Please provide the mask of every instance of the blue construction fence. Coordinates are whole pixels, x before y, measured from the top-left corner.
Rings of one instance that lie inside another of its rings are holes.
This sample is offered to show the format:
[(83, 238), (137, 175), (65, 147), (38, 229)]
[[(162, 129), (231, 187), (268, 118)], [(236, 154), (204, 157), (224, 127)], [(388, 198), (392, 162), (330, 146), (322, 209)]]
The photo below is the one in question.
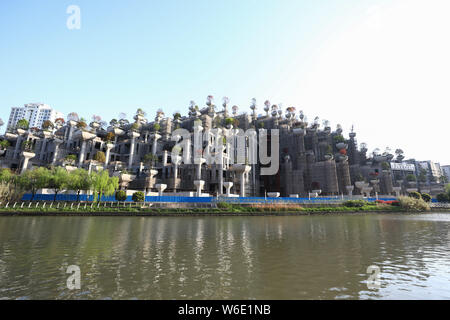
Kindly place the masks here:
[[(212, 203), (221, 202), (245, 204), (246, 203), (320, 203), (339, 202), (352, 199), (347, 197), (343, 199), (340, 197), (329, 197), (307, 198), (300, 198), (280, 197), (276, 198), (266, 197), (231, 197), (227, 198), (221, 197), (193, 197), (171, 196), (146, 196), (144, 201), (149, 202), (182, 203)], [(77, 201), (77, 195), (73, 194), (58, 194), (56, 197), (56, 201), (65, 201), (72, 202)], [(33, 201), (54, 201), (54, 194), (36, 194), (33, 199)], [(93, 201), (93, 195), (80, 195), (78, 200), (83, 202), (88, 201)], [(111, 202), (117, 202), (114, 196), (102, 197), (102, 201)], [(29, 194), (25, 194), (22, 199), (22, 201), (30, 201), (33, 195)], [(384, 198), (379, 198), (377, 200), (390, 201), (396, 200), (395, 197)], [(364, 200), (372, 202), (376, 201), (377, 198), (368, 198)], [(128, 196), (125, 202), (133, 202), (132, 197)], [(436, 203), (436, 198), (431, 200)]]

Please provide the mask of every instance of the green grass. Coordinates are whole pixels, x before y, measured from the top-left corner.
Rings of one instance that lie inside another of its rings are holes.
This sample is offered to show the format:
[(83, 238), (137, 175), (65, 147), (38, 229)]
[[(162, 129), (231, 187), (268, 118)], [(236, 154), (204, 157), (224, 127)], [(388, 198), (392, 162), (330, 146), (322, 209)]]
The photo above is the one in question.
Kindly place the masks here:
[(369, 212), (380, 211), (399, 212), (404, 211), (401, 207), (369, 204), (358, 207), (338, 206), (303, 207), (290, 205), (284, 206), (244, 206), (236, 204), (232, 204), (220, 205), (219, 203), (217, 208), (153, 208), (131, 207), (127, 206), (123, 207), (104, 207), (102, 203), (99, 208), (95, 205), (91, 208), (89, 204), (85, 209), (83, 204), (77, 209), (76, 205), (72, 208), (69, 206), (57, 208), (55, 207), (37, 208), (33, 207), (29, 208), (25, 205), (22, 209), (20, 206), (5, 208), (0, 208), (0, 212), (5, 213), (33, 213), (37, 214), (56, 213), (71, 213), (75, 214), (80, 213), (119, 213), (158, 214), (212, 214), (231, 213), (242, 214), (249, 213), (253, 214), (282, 213), (322, 213), (345, 212)]

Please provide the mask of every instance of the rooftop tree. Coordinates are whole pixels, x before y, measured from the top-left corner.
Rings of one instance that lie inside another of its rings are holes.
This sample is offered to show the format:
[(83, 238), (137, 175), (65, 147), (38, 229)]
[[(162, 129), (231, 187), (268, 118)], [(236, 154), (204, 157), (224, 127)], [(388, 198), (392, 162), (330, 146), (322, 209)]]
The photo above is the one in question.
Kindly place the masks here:
[(29, 123), (26, 119), (22, 119), (18, 121), (16, 127), (19, 129), (27, 130), (29, 127)]

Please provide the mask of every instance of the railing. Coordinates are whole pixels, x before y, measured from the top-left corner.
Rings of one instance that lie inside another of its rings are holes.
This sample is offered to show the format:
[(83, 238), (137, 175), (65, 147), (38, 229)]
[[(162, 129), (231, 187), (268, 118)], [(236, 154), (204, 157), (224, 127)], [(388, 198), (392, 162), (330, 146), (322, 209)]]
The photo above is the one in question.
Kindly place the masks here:
[[(356, 196), (339, 196), (327, 197), (305, 198), (295, 198), (281, 197), (277, 198), (265, 197), (193, 197), (171, 196), (145, 196), (145, 202), (176, 203), (216, 203), (221, 202), (241, 204), (284, 203), (288, 204), (315, 203), (325, 203), (330, 204), (342, 203), (343, 201), (364, 199), (371, 202), (378, 200), (391, 201), (396, 199), (384, 197), (382, 198), (364, 198)], [(33, 197), (34, 202), (40, 201), (53, 202), (54, 200), (58, 202), (92, 202), (94, 199), (92, 195), (80, 195), (78, 199), (76, 194), (58, 194), (56, 197), (52, 194), (38, 194)], [(105, 197), (102, 197), (102, 202), (117, 202), (114, 196)], [(31, 201), (33, 195), (29, 194), (25, 194), (22, 199), (22, 201)], [(132, 197), (128, 196), (124, 202), (133, 202)]]
[[(21, 201), (19, 202), (5, 202), (7, 203), (0, 202), (0, 209), (15, 210), (20, 211), (20, 209), (36, 209), (47, 210), (51, 209), (54, 211), (86, 211), (98, 209), (103, 209), (100, 211), (108, 211), (108, 209), (124, 209), (134, 208), (138, 209), (153, 208), (168, 208), (171, 203), (167, 202), (121, 202), (115, 201), (89, 202), (85, 201), (83, 202), (47, 201)], [(216, 203), (189, 203), (183, 204), (183, 208), (209, 208), (216, 207)], [(172, 207), (175, 209), (180, 207)]]
[(439, 208), (450, 209), (450, 203), (431, 203), (430, 206), (432, 208)]

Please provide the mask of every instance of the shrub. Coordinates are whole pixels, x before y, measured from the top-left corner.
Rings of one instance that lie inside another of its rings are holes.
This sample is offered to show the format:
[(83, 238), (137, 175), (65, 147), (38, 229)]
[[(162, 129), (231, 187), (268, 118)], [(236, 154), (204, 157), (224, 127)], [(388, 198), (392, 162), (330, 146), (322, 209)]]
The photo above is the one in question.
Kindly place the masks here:
[(76, 162), (77, 158), (77, 156), (73, 154), (69, 154), (71, 155), (67, 155), (65, 158), (65, 161), (71, 164), (74, 164)]
[(42, 127), (45, 130), (51, 129), (55, 126), (54, 125), (50, 120), (47, 120), (43, 122)]
[(226, 118), (225, 120), (225, 124), (228, 125), (232, 125), (234, 123), (234, 119), (229, 117), (230, 118)]
[(420, 193), (416, 192), (412, 192), (407, 196), (417, 199), (422, 199), (422, 197)]
[(411, 197), (400, 197), (398, 198), (400, 205), (400, 207), (406, 210), (407, 211), (429, 211), (430, 209), (429, 205), (422, 199), (418, 199)]
[(346, 201), (342, 204), (346, 207), (363, 207), (367, 205), (370, 205), (370, 202), (363, 200), (349, 200), (347, 201)]
[(383, 170), (390, 170), (391, 167), (390, 166), (388, 162), (385, 161), (381, 163), (381, 166)]
[(86, 128), (87, 126), (86, 122), (82, 121), (81, 121), (77, 123), (77, 128), (82, 129)]
[(416, 180), (416, 176), (413, 174), (409, 174), (406, 176), (406, 180), (409, 182), (415, 182)]
[(143, 202), (145, 200), (145, 196), (143, 192), (139, 191), (137, 192), (135, 192), (132, 196), (132, 200), (135, 202)]
[(105, 141), (108, 142), (113, 142), (115, 138), (115, 134), (112, 132), (108, 132), (105, 137)]
[(99, 151), (95, 154), (94, 159), (94, 160), (99, 162), (101, 163), (105, 163), (106, 161), (106, 156), (104, 152), (100, 151)]
[(345, 143), (345, 139), (342, 135), (338, 134), (340, 135), (333, 136), (335, 137), (333, 138), (335, 143)]
[(421, 196), (422, 199), (426, 202), (431, 202), (432, 197), (430, 197), (432, 196), (426, 193), (422, 193)]
[(16, 126), (18, 127), (16, 128), (27, 130), (29, 127), (29, 123), (26, 119), (22, 119), (18, 121)]
[(121, 190), (117, 191), (115, 195), (115, 199), (118, 201), (125, 201), (127, 199), (127, 195), (125, 191)]
[(10, 145), (9, 141), (7, 140), (2, 140), (0, 143), (0, 150), (2, 150), (7, 149)]
[(234, 206), (232, 204), (224, 202), (219, 202), (218, 204), (217, 202), (217, 207), (221, 209), (230, 209)]
[(447, 194), (443, 193), (439, 193), (441, 194), (438, 194), (436, 198), (437, 198), (437, 201), (442, 203), (443, 202), (450, 202), (450, 198)]

